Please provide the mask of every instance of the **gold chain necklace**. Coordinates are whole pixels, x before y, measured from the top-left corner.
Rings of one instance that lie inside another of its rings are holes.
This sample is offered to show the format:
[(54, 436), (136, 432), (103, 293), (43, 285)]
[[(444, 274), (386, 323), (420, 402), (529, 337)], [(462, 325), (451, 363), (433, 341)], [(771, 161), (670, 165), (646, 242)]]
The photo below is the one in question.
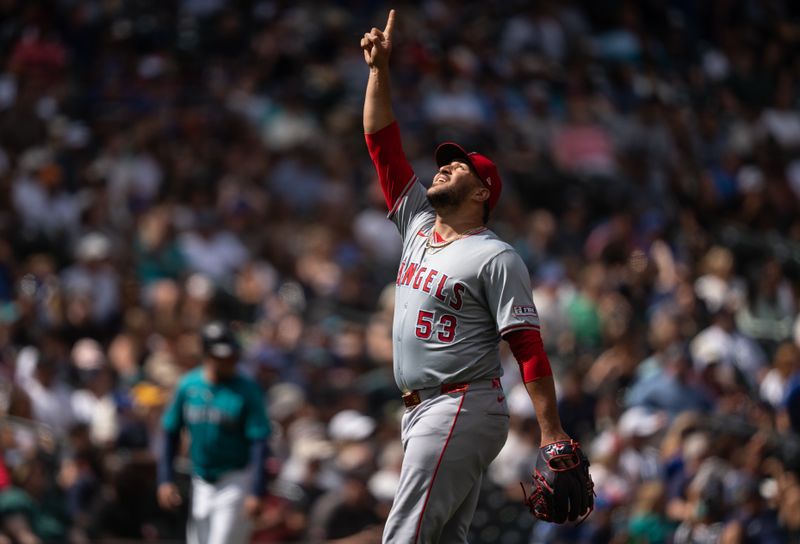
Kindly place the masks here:
[(459, 234), (454, 238), (450, 240), (438, 243), (433, 242), (435, 231), (432, 227), (431, 234), (427, 237), (426, 244), (426, 248), (433, 250), (440, 250), (461, 239), (465, 237), (485, 229), (484, 225), (479, 227), (471, 228)]

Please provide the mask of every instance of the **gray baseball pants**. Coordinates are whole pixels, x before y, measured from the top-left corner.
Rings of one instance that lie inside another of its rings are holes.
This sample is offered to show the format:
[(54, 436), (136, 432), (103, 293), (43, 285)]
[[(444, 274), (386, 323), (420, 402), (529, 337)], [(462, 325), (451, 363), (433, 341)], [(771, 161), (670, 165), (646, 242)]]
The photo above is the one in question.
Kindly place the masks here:
[(383, 544), (462, 544), (466, 542), (469, 527), (477, 505), (483, 475), (506, 441), (508, 430), (508, 411), (504, 393), (498, 379), (472, 382), (465, 391), (442, 394), (439, 388), (420, 390), (421, 404), (406, 409), (402, 419), (401, 437), (405, 453), (397, 493), (385, 526), (383, 537)]

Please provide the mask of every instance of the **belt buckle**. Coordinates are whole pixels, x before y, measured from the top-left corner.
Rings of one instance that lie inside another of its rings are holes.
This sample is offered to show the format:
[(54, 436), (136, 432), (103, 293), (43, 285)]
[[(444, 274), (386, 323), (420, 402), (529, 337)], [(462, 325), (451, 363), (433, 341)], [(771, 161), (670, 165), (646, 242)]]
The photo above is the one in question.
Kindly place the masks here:
[(402, 396), (403, 401), (406, 407), (409, 408), (417, 405), (421, 403), (419, 392), (415, 390), (404, 393)]

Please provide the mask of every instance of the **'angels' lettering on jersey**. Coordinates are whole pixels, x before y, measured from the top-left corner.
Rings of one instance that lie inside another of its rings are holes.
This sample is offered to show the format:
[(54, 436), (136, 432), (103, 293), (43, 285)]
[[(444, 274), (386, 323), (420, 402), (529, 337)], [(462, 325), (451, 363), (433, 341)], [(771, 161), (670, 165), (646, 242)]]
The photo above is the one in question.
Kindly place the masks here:
[(461, 309), (463, 302), (462, 296), (465, 289), (465, 285), (449, 278), (447, 274), (442, 273), (433, 268), (429, 269), (420, 263), (407, 263), (402, 260), (398, 273), (396, 283), (397, 287), (410, 287), (415, 290), (421, 290), (440, 301), (447, 304), (456, 311)]
[(398, 386), (404, 390), (420, 389), (448, 383), (459, 383), (502, 376), (498, 347), (500, 338), (506, 331), (525, 328), (538, 329), (539, 324), (533, 303), (528, 271), (515, 251), (487, 228), (439, 247), (429, 244), (435, 223), (435, 213), (427, 201), (425, 188), (413, 177), (390, 215), (403, 236), (403, 251), (395, 282), (395, 307), (393, 330), (394, 373)]
[(461, 237), (445, 245), (432, 247), (429, 242), (436, 220), (436, 213), (427, 200), (427, 190), (418, 180), (404, 154), (397, 125), (393, 123), (380, 131), (366, 136), (370, 155), (376, 167), (389, 211), (388, 216), (398, 228), (403, 241), (401, 262), (396, 279), (393, 327), (393, 366), (396, 383), (401, 390), (424, 389), (447, 383), (461, 383), (502, 376), (498, 347), (501, 336), (507, 332), (522, 329), (538, 329), (539, 322), (533, 305), (529, 274), (524, 264), (513, 248), (498, 238), (491, 230), (485, 229)]

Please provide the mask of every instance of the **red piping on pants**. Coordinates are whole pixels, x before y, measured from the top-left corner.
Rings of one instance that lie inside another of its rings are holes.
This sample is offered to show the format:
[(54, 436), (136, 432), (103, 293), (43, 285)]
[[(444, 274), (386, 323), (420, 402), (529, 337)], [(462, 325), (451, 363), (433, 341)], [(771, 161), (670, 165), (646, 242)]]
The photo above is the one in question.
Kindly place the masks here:
[(456, 414), (447, 438), (440, 455), (430, 483), (419, 519), (414, 541), (414, 544), (418, 543), (419, 536), (424, 515), (431, 493), (433, 485), (445, 452), (452, 436), (453, 431), (463, 405), (466, 394), (466, 389), (463, 394)]

